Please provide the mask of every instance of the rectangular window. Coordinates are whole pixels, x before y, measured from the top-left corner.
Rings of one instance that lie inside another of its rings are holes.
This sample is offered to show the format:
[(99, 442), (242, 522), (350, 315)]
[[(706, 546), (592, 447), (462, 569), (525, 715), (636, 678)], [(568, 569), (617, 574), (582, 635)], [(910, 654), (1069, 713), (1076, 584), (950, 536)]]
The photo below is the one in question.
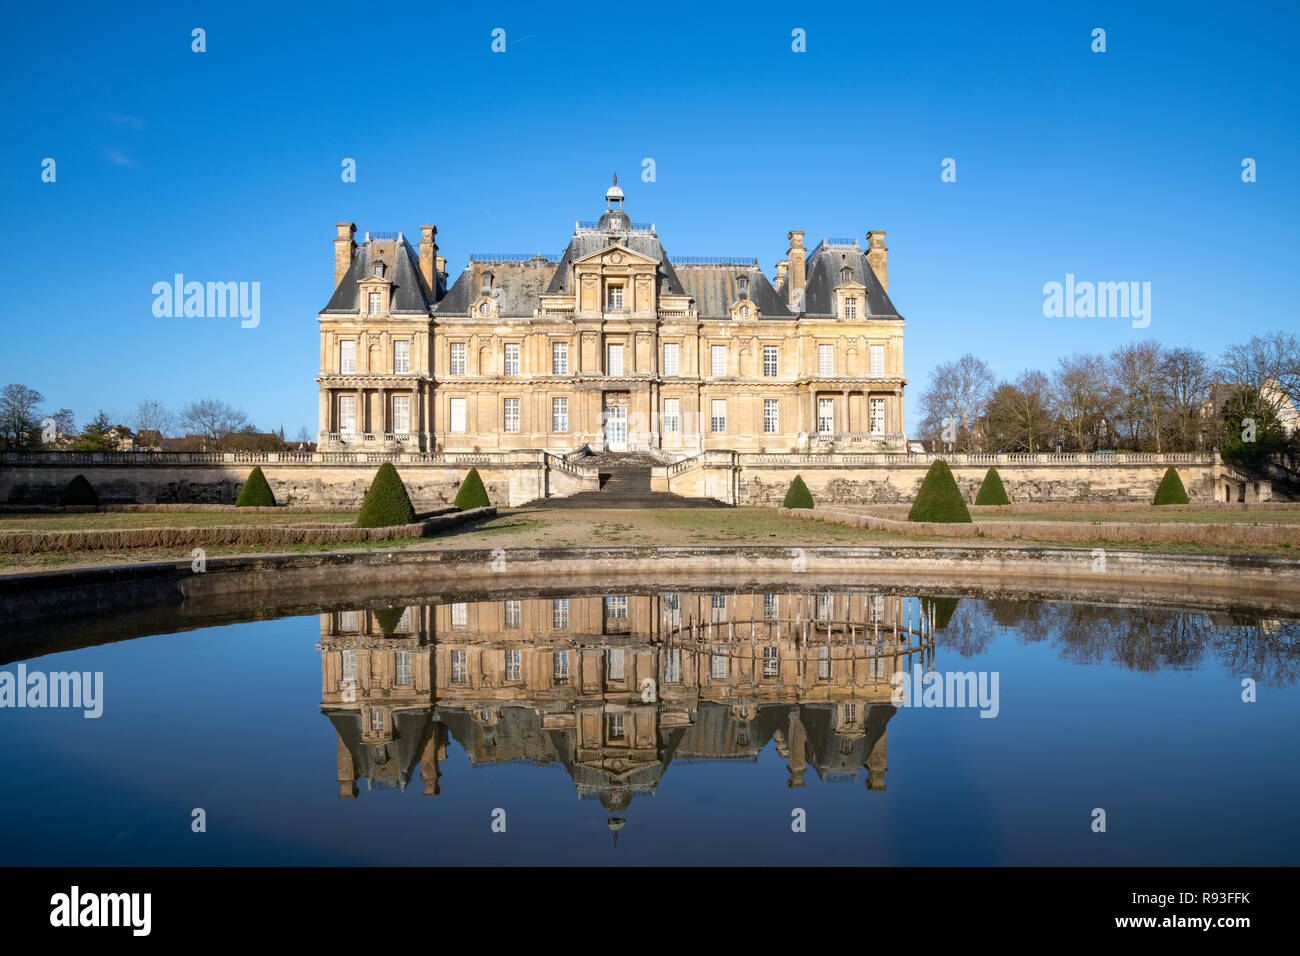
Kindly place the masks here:
[(818, 398), (818, 434), (828, 435), (834, 433), (834, 401), (830, 398)]
[(778, 595), (769, 593), (763, 595), (763, 615), (765, 620), (773, 620), (777, 618), (778, 612)]
[(624, 373), (623, 356), (623, 345), (610, 344), (607, 349), (607, 374), (611, 376), (622, 376)]
[(877, 594), (870, 596), (869, 613), (869, 623), (876, 624), (883, 622), (884, 610), (884, 596)]
[(680, 626), (681, 618), (680, 594), (665, 594), (663, 597), (663, 612), (664, 624), (669, 627), (676, 627)]
[(624, 714), (618, 713), (607, 715), (607, 727), (608, 731), (607, 740), (623, 740), (625, 737), (625, 727)]
[(553, 653), (553, 680), (558, 683), (567, 683), (569, 676), (569, 656), (567, 651), (558, 651)]
[(396, 685), (410, 685), (412, 681), (411, 678), (411, 656), (410, 652), (404, 651), (395, 652), (395, 676), (394, 680)]
[(818, 375), (824, 377), (833, 376), (833, 365), (834, 349), (833, 345), (826, 344), (818, 345)]
[(722, 593), (712, 593), (710, 597), (710, 604), (711, 620), (715, 622), (725, 621), (727, 609), (726, 595)]
[(517, 398), (506, 398), (504, 401), (504, 419), (503, 430), (506, 432), (520, 432), (520, 400)]
[(344, 341), (340, 343), (340, 374), (355, 374), (356, 368), (355, 358), (356, 354), (356, 341)]
[(342, 679), (344, 683), (355, 683), (357, 679), (357, 653), (355, 649), (342, 650)]
[(517, 344), (506, 344), (504, 347), (504, 363), (503, 374), (509, 376), (518, 375), (520, 366), (520, 346)]
[(450, 348), (450, 375), (462, 375), (466, 374), (466, 343), (451, 343)]
[(763, 377), (776, 377), (778, 374), (779, 351), (777, 346), (764, 346), (763, 351)]
[(869, 372), (870, 376), (876, 378), (883, 377), (884, 373), (884, 345), (869, 345)]
[(552, 343), (552, 375), (567, 375), (569, 371), (568, 360), (568, 343), (560, 342)]
[(621, 285), (612, 285), (608, 288), (607, 303), (607, 307), (606, 311), (615, 312), (622, 311), (623, 307), (623, 296), (624, 290)]
[(774, 645), (766, 645), (763, 650), (763, 677), (777, 677), (779, 660), (778, 655), (778, 648)]
[(853, 320), (857, 318), (857, 297), (847, 297), (845, 300), (845, 319)]
[(569, 429), (568, 418), (568, 401), (567, 397), (556, 397), (552, 399), (552, 431), (557, 432), (567, 432)]
[(663, 363), (662, 374), (675, 376), (679, 374), (679, 345), (675, 343), (668, 343), (663, 346)]
[(410, 343), (405, 341), (394, 342), (394, 374), (409, 374), (410, 368)]
[(604, 601), (605, 619), (627, 619), (627, 597), (625, 596), (607, 596)]
[(466, 433), (466, 407), (467, 399), (463, 398), (450, 398), (450, 431), (454, 433)]
[(370, 292), (368, 298), (368, 311), (370, 315), (377, 315), (381, 313), (382, 309), (382, 293), (378, 292)]
[(451, 628), (461, 630), (467, 627), (467, 603), (453, 603), (450, 607)]
[(818, 620), (830, 620), (833, 614), (834, 595), (827, 593), (817, 595), (817, 610), (816, 612)]
[(518, 600), (508, 600), (504, 602), (504, 627), (510, 629), (518, 629), (520, 626), (521, 614), (521, 602)]
[(715, 433), (724, 433), (726, 430), (726, 401), (715, 399), (711, 401), (711, 431)]
[(681, 652), (679, 648), (673, 648), (667, 651), (664, 676), (665, 683), (677, 683), (681, 681)]
[(383, 732), (385, 727), (385, 715), (383, 711), (377, 710), (371, 711), (371, 730), (375, 732)]
[(468, 683), (467, 651), (461, 650), (451, 650), (451, 664), (452, 674), (451, 679), (453, 683)]
[(778, 400), (774, 399), (765, 399), (763, 402), (763, 433), (772, 434), (778, 433), (779, 429), (779, 411)]
[(665, 399), (663, 409), (662, 432), (680, 432), (680, 403), (678, 399)]
[(710, 347), (710, 357), (711, 375), (715, 377), (721, 377), (726, 375), (726, 346), (720, 345), (714, 345)]
[(410, 396), (401, 395), (393, 397), (393, 431), (398, 434), (410, 434)]
[(818, 647), (818, 656), (817, 675), (818, 679), (825, 680), (829, 679), (830, 675), (830, 648), (826, 645), (822, 645)]
[(567, 629), (569, 625), (569, 602), (567, 598), (553, 599), (553, 627), (557, 629)]
[(855, 725), (857, 721), (858, 708), (856, 703), (846, 703), (844, 706), (844, 720), (846, 724)]
[(620, 681), (624, 679), (624, 653), (623, 649), (608, 649), (608, 665), (607, 670), (609, 679)]
[(882, 398), (872, 398), (869, 403), (870, 407), (870, 417), (869, 422), (870, 432), (874, 435), (883, 435), (885, 432), (885, 400)]
[(727, 658), (725, 654), (714, 653), (711, 658), (711, 663), (710, 676), (715, 679), (725, 679), (727, 675)]
[(522, 652), (518, 649), (514, 649), (505, 651), (505, 679), (508, 681), (517, 681), (521, 680), (521, 658)]
[(345, 395), (339, 397), (339, 430), (345, 436), (350, 436), (356, 432), (356, 395)]

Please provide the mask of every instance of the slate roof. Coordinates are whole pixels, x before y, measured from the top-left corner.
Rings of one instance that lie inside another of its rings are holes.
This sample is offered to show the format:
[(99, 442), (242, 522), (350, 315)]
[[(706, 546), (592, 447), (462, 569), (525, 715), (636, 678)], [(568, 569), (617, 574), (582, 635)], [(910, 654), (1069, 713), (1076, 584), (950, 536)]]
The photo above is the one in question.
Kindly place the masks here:
[(403, 238), (396, 244), (389, 242), (377, 247), (374, 240), (368, 240), (359, 247), (347, 272), (322, 313), (355, 313), (359, 311), (358, 281), (372, 274), (372, 256), (377, 248), (385, 247), (396, 250), (396, 254), (382, 254), (386, 266), (385, 277), (393, 283), (393, 289), (390, 313), (427, 313), (431, 304), (430, 292), (425, 289), (419, 271), (418, 254)]
[(546, 291), (556, 267), (556, 262), (540, 257), (525, 261), (490, 261), (472, 260), (433, 311), (442, 314), (467, 314), (473, 302), (479, 298), (482, 288), (482, 272), (492, 271), (492, 296), (498, 300), (498, 311), (501, 316), (532, 316), (539, 303), (539, 297)]
[(756, 263), (752, 265), (693, 264), (688, 261), (677, 266), (676, 271), (686, 293), (694, 299), (699, 316), (705, 318), (725, 318), (730, 316), (730, 307), (739, 297), (737, 280), (741, 275), (749, 278), (748, 296), (763, 318), (792, 318), (793, 314)]
[(866, 317), (901, 318), (867, 261), (864, 253), (854, 246), (822, 244), (807, 263), (803, 313), (814, 316), (833, 316), (835, 312), (834, 289), (842, 283), (841, 270), (846, 267), (851, 270), (851, 279), (866, 286)]

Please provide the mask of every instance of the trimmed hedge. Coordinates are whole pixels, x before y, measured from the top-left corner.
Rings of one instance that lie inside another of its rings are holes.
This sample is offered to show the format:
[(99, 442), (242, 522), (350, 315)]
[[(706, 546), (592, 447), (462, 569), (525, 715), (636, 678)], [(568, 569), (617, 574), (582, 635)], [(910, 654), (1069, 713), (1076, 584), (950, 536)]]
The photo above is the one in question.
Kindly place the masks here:
[(783, 502), (783, 507), (792, 508), (813, 509), (815, 505), (812, 497), (801, 477), (797, 474), (790, 485)]
[(384, 462), (379, 468), (363, 500), (356, 526), (360, 528), (372, 528), (411, 524), (415, 522), (415, 512), (401, 478), (392, 463)]
[(462, 483), (453, 502), (453, 506), (461, 510), (469, 510), (474, 508), (490, 506), (490, 502), (485, 488), (476, 468), (471, 468)]
[(1189, 504), (1189, 497), (1178, 473), (1174, 467), (1170, 466), (1167, 470), (1158, 487), (1153, 501), (1153, 505)]
[(237, 507), (273, 507), (277, 504), (273, 493), (259, 465), (255, 467), (241, 490), (236, 502)]
[(934, 625), (936, 630), (945, 629), (950, 622), (958, 606), (960, 599), (955, 597), (935, 597), (922, 599), (927, 613), (933, 612)]
[(100, 503), (99, 498), (93, 487), (82, 474), (78, 474), (62, 489), (58, 496), (57, 504), (61, 506), (96, 506)]
[(995, 467), (990, 467), (984, 478), (975, 500), (975, 505), (1009, 505), (1010, 501), (999, 474)]
[(405, 611), (405, 607), (392, 607), (388, 608), (378, 609), (373, 612), (375, 619), (383, 634), (388, 635), (392, 634)]
[(930, 467), (908, 515), (908, 520), (914, 522), (972, 523), (972, 519), (947, 462), (939, 458)]

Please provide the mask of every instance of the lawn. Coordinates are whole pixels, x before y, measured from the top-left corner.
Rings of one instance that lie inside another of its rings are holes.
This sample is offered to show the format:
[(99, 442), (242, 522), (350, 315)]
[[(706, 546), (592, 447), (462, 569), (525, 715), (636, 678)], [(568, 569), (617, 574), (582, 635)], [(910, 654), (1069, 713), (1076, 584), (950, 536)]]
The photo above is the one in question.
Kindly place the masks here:
[(67, 514), (0, 515), (0, 531), (119, 530), (123, 529), (189, 527), (274, 526), (301, 524), (356, 524), (356, 513), (305, 514), (301, 513), (265, 513), (109, 512)]

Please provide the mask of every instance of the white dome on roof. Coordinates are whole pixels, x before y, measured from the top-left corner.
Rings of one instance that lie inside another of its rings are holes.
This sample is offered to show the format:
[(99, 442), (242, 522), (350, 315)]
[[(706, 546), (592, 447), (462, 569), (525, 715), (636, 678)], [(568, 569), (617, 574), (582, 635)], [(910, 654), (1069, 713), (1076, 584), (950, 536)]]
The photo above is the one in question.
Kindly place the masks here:
[(615, 174), (613, 178), (613, 185), (606, 191), (605, 198), (607, 203), (614, 202), (622, 202), (624, 198), (624, 194), (622, 190), (617, 184), (617, 175)]

